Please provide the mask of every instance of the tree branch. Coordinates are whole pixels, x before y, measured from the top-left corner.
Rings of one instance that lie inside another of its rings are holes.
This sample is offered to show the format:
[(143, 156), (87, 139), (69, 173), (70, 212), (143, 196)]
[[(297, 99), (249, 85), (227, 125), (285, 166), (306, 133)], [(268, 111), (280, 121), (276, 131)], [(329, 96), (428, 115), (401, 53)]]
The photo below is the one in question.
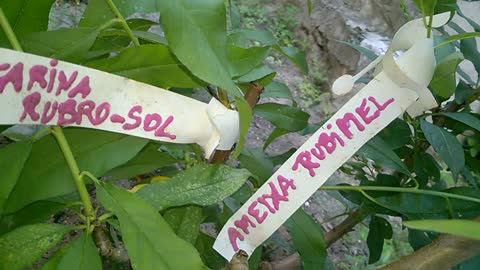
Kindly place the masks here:
[[(401, 258), (397, 261), (379, 269), (386, 270), (408, 270), (406, 269), (428, 270), (449, 269), (474, 256), (480, 254), (480, 241), (447, 234), (442, 234), (429, 244), (421, 248), (409, 255)], [(475, 219), (480, 222), (480, 216)]]
[(325, 242), (327, 247), (334, 243), (339, 239), (345, 234), (349, 232), (359, 223), (364, 220), (367, 215), (368, 217), (369, 211), (363, 206), (362, 205), (344, 219), (341, 223), (325, 234)]

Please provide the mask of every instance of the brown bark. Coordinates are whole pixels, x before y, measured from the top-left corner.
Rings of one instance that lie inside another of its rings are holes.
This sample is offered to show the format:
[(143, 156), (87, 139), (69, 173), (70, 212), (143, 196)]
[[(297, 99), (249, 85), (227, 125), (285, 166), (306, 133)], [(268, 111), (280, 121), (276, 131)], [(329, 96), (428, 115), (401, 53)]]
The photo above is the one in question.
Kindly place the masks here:
[(447, 234), (443, 234), (427, 245), (409, 255), (402, 258), (380, 269), (387, 270), (408, 270), (412, 269), (421, 270), (436, 270), (449, 269), (470, 258), (480, 253), (480, 241), (465, 238)]
[(339, 239), (345, 234), (349, 232), (369, 214), (367, 210), (362, 206), (358, 208), (344, 219), (341, 223), (325, 234), (325, 242), (327, 247), (334, 243)]

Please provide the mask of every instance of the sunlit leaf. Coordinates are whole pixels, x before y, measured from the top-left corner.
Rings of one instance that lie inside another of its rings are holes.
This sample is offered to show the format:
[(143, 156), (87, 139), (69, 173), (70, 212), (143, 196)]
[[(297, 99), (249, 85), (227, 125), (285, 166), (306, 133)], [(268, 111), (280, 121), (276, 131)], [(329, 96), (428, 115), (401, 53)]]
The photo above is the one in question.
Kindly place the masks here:
[(473, 239), (480, 240), (480, 232), (479, 227), (480, 223), (478, 221), (468, 220), (451, 219), (447, 220), (422, 220), (404, 221), (403, 224), (408, 227), (413, 229), (422, 230), (433, 231), (435, 232), (452, 234), (464, 237)]
[(133, 269), (139, 270), (184, 269), (205, 269), (198, 253), (192, 245), (177, 236), (167, 223), (158, 212), (158, 211), (132, 193), (118, 186), (106, 182), (101, 184), (96, 184), (97, 197), (104, 207), (115, 214), (118, 218), (123, 240), (127, 249), (132, 265)]
[(20, 227), (0, 237), (0, 260), (2, 269), (9, 270), (19, 270), (29, 268), (37, 259), (56, 245), (71, 228), (70, 226), (55, 224), (37, 224), (33, 225), (28, 225)]
[(177, 174), (167, 181), (156, 182), (148, 185), (140, 189), (136, 194), (158, 210), (174, 206), (180, 206), (189, 204), (193, 204), (207, 206), (218, 202), (229, 196), (241, 187), (251, 174), (246, 169), (236, 169), (226, 165), (214, 164), (198, 164)]

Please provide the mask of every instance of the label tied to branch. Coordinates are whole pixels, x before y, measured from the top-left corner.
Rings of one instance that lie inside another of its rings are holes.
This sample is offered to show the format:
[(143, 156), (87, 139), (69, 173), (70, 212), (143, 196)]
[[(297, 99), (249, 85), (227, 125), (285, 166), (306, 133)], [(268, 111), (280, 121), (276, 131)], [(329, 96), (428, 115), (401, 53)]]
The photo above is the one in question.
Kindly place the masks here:
[(5, 113), (0, 115), (0, 124), (37, 124), (88, 127), (122, 133), (162, 141), (177, 143), (198, 143), (204, 150), (208, 158), (215, 149), (229, 150), (238, 139), (239, 125), (238, 112), (226, 108), (215, 99), (208, 104), (159, 88), (100, 71), (56, 60), (0, 48), (0, 106)]
[[(420, 104), (415, 106), (411, 114), (418, 114), (418, 108), (424, 110), (433, 106), (430, 97), (422, 92), (432, 78), (435, 65), (432, 40), (426, 38), (426, 32), (421, 21), (408, 22), (397, 34), (392, 41), (392, 47), (383, 58), (378, 59), (370, 68), (374, 67), (381, 62), (383, 69), (376, 67), (380, 72), (336, 113), (271, 176), (243, 206), (231, 217), (220, 232), (213, 248), (229, 261), (238, 250), (243, 250), (249, 255), (277, 229), (341, 166), (375, 135), (419, 100)], [(350, 79), (355, 77), (343, 77), (338, 91), (345, 92), (343, 86), (353, 85)], [(393, 57), (393, 52), (399, 49), (408, 49), (397, 61)], [(440, 18), (435, 15), (434, 20), (438, 24), (446, 23), (445, 16)], [(411, 37), (404, 31), (412, 33), (413, 30), (424, 34)], [(410, 70), (424, 70), (413, 74)], [(418, 58), (427, 62), (418, 62)]]

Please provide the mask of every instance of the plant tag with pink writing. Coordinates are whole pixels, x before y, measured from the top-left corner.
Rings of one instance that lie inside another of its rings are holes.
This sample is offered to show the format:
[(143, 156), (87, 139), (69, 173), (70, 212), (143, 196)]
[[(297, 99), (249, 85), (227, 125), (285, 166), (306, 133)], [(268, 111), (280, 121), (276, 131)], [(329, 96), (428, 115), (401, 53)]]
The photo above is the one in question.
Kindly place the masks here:
[(5, 113), (0, 114), (0, 124), (36, 124), (70, 126), (76, 126), (99, 129), (127, 134), (155, 140), (177, 143), (197, 143), (203, 148), (207, 157), (211, 156), (215, 149), (229, 150), (238, 139), (239, 129), (238, 113), (225, 107), (215, 99), (208, 104), (156, 87), (104, 72), (52, 59), (0, 48), (0, 106)]
[[(432, 78), (435, 67), (435, 60), (433, 52), (433, 40), (426, 37), (426, 30), (421, 19), (406, 23), (396, 34), (389, 49), (384, 56), (374, 61), (367, 69), (377, 67), (379, 73), (338, 111), (279, 168), (231, 218), (227, 222), (217, 237), (213, 248), (229, 261), (237, 251), (242, 250), (249, 255), (289, 218), (323, 183), (367, 142), (396, 118), (400, 116), (406, 111), (413, 116), (438, 105), (427, 87)], [(346, 76), (338, 78), (332, 88), (335, 93), (347, 93), (360, 76)], [(448, 22), (450, 13), (433, 16), (433, 24), (436, 28)], [(393, 52), (402, 49), (408, 50), (395, 60)], [(365, 70), (358, 74), (364, 74)]]

